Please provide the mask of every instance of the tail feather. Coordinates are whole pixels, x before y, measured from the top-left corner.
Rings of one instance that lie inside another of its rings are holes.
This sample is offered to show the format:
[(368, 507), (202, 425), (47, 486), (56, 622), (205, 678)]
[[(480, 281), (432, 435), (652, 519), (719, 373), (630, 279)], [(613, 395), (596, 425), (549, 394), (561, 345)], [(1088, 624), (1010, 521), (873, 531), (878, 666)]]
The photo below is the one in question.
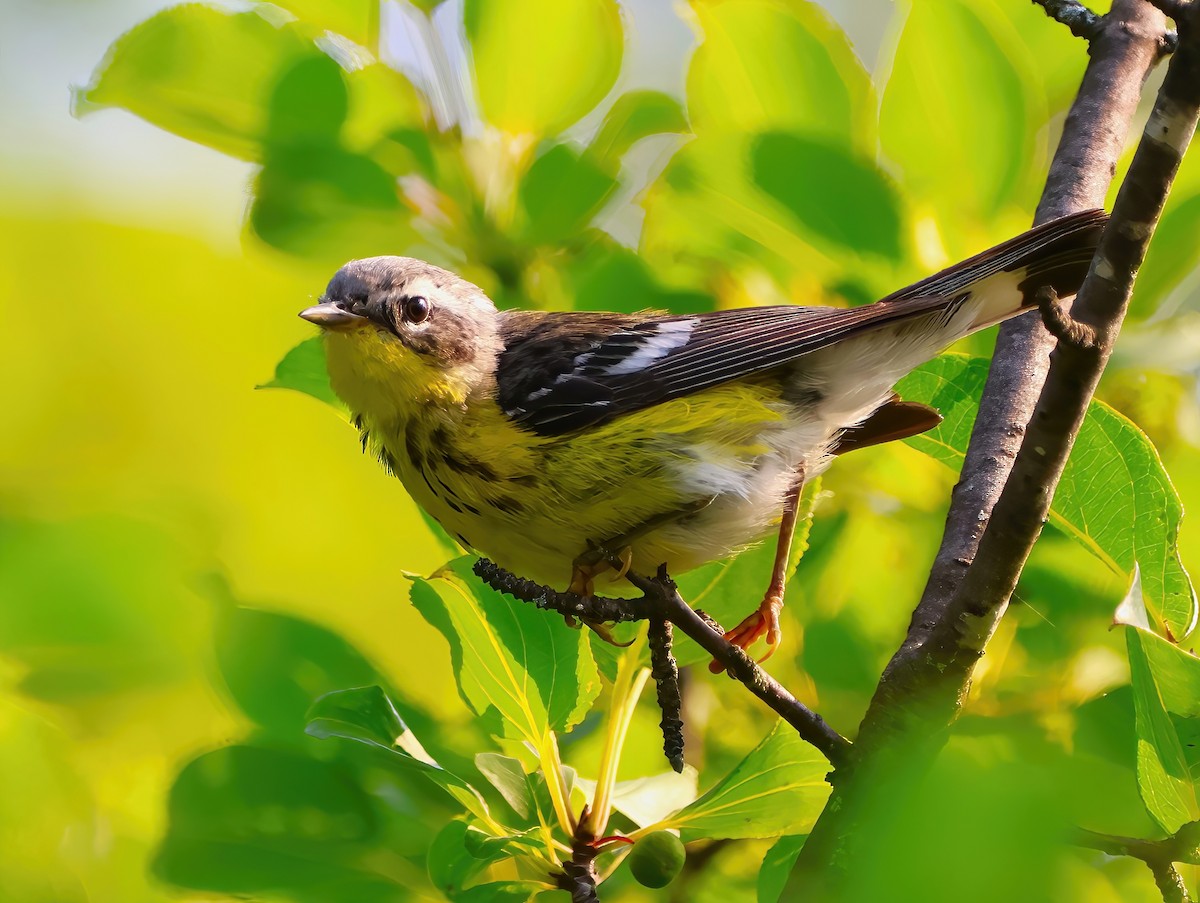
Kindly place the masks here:
[(1005, 319), (1035, 305), (1037, 292), (1044, 286), (1051, 286), (1061, 298), (1074, 295), (1082, 284), (1108, 218), (1104, 210), (1089, 210), (1063, 217), (1039, 226), (888, 296), (880, 302), (886, 303), (932, 296), (951, 296), (966, 292), (982, 300), (973, 329)]

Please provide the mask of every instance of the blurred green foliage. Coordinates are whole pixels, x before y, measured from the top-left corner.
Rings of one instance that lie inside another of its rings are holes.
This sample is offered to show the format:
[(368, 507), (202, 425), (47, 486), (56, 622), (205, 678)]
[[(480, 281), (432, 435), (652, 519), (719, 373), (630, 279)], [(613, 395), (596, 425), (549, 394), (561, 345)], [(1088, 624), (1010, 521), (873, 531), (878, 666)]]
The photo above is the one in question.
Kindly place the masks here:
[[(679, 96), (631, 84), (623, 67), (630, 17), (617, 0), (512, 0), (384, 4), (411, 27), (388, 30), (376, 2), (281, 2), (168, 8), (131, 28), (74, 96), (76, 113), (117, 106), (182, 137), (256, 165), (243, 254), (222, 253), (193, 238), (99, 222), (74, 208), (3, 217), (5, 436), (0, 458), (0, 899), (27, 902), (257, 899), (307, 901), (524, 900), (543, 891), (564, 853), (563, 808), (577, 815), (614, 764), (611, 832), (680, 831), (690, 850), (683, 874), (661, 894), (634, 885), (617, 844), (600, 858), (604, 900), (774, 900), (826, 795), (824, 760), (730, 681), (685, 671), (688, 770), (667, 772), (652, 704), (629, 690), (645, 650), (613, 651), (545, 614), (483, 590), (394, 482), (358, 453), (325, 380), (318, 347), (293, 315), (345, 258), (410, 252), (457, 269), (507, 306), (684, 311), (756, 302), (859, 304), (1026, 226), (1059, 121), (1084, 65), (1083, 48), (1026, 2), (943, 0), (869, 12), (892, 20), (877, 59), (866, 59), (822, 6), (797, 0), (695, 0), (679, 11), (698, 33)], [(855, 876), (857, 900), (1156, 900), (1144, 867), (1069, 846), (1072, 827), (1153, 838), (1196, 818), (1197, 666), (1186, 637), (1196, 613), (1185, 566), (1200, 560), (1200, 533), (1179, 526), (1184, 502), (1200, 498), (1195, 388), (1196, 270), (1200, 163), (1186, 162), (1138, 286), (1126, 341), (1083, 432), (1043, 538), (975, 681), (964, 715), (933, 771), (878, 790), (872, 864)], [(942, 428), (907, 445), (846, 457), (808, 495), (775, 675), (844, 731), (855, 725), (920, 593), (973, 415), (984, 365), (975, 357), (946, 356), (911, 376), (902, 388), (948, 415)], [(768, 549), (682, 577), (686, 595), (730, 621), (758, 597)], [(418, 42), (424, 77), (385, 65), (400, 34)], [(618, 762), (606, 748), (621, 710), (630, 724)], [(1106, 630), (1135, 570), (1141, 578), (1120, 608), (1121, 631)], [(682, 664), (703, 662), (699, 649), (679, 643)]]

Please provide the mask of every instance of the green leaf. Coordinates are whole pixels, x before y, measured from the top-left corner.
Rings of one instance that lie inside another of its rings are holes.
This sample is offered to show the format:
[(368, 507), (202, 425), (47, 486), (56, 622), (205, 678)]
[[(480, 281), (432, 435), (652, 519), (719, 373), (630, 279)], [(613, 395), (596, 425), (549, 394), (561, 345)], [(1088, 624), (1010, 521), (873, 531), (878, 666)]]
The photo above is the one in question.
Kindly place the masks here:
[[(765, 595), (775, 557), (775, 539), (770, 537), (757, 546), (731, 558), (705, 565), (686, 574), (677, 580), (681, 595), (694, 608), (701, 609), (728, 630), (755, 610)], [(790, 580), (807, 548), (815, 506), (821, 491), (820, 478), (807, 482), (802, 493), (787, 575)], [(676, 633), (674, 652), (680, 666), (710, 660), (711, 656), (688, 638)]]
[[(1175, 639), (1183, 639), (1195, 625), (1196, 595), (1180, 559), (1177, 544), (1183, 506), (1151, 441), (1132, 423), (1101, 402), (1092, 401), (1051, 506), (1050, 521), (1096, 556), (1116, 573), (1129, 577), (1138, 566), (1152, 627), (1168, 630)], [(958, 355), (944, 355), (910, 373), (897, 387), (903, 397), (935, 406), (945, 418), (940, 427), (906, 441), (915, 448), (957, 469), (962, 463), (988, 366), (985, 360)]]
[(574, 309), (634, 312), (650, 309), (665, 310), (675, 313), (693, 313), (714, 309), (714, 298), (698, 291), (668, 289), (658, 282), (649, 263), (640, 255), (605, 235), (601, 235), (564, 263), (563, 273), (569, 280), (569, 289)]
[(633, 144), (649, 136), (668, 133), (683, 133), (689, 130), (686, 115), (678, 100), (659, 91), (641, 90), (624, 93), (614, 103), (606, 115), (599, 131), (588, 147), (587, 155), (608, 171), (615, 171), (620, 160)]
[(227, 893), (254, 894), (294, 887), (308, 892), (318, 887), (361, 888), (355, 899), (376, 900), (394, 899), (397, 887), (382, 876), (360, 871), (354, 862), (379, 839), (380, 827), (369, 797), (343, 765), (318, 761), (292, 752), (249, 746), (233, 746), (200, 756), (183, 768), (169, 794), (167, 833), (153, 863), (153, 871), (164, 880), (184, 886)]
[(449, 822), (434, 838), (426, 854), (426, 867), (431, 883), (450, 899), (454, 899), (463, 891), (463, 886), (469, 882), (489, 864), (487, 858), (474, 856), (467, 848), (466, 837), (470, 829), (467, 823), (459, 818)]
[(323, 341), (320, 336), (314, 336), (303, 341), (288, 352), (277, 365), (273, 379), (256, 387), (290, 389), (310, 396), (331, 406), (348, 419), (348, 411), (332, 389), (327, 371)]
[(1028, 86), (1030, 79), (1018, 66), (1024, 50), (1009, 24), (998, 18), (987, 2), (940, 1), (911, 3), (898, 43), (880, 108), (880, 135), (883, 153), (900, 167), (906, 187), (938, 210), (957, 211), (974, 218), (987, 218), (1010, 200), (1022, 170), (1030, 164), (1034, 131), (1045, 118), (1040, 98)]
[(343, 69), (331, 58), (320, 54), (302, 58), (282, 73), (271, 94), (265, 142), (276, 146), (336, 143), (349, 111), (349, 93)]
[(533, 801), (526, 773), (520, 761), (514, 758), (495, 753), (485, 752), (476, 754), (474, 762), (481, 773), (492, 784), (521, 819), (529, 819), (533, 813)]
[(615, 0), (505, 0), (504, 4), (483, 0), (465, 0), (464, 21), (470, 44), (478, 98), (485, 120), (503, 131), (516, 134), (549, 135), (562, 131), (594, 108), (613, 86), (619, 72), (623, 46), (620, 10)]
[(135, 27), (114, 43), (85, 88), (75, 91), (75, 110), (80, 113), (99, 107), (121, 107), (163, 129), (244, 160), (260, 159), (260, 144), (266, 130), (270, 95), (281, 75), (303, 59), (320, 56), (320, 51), (293, 28), (274, 24), (254, 11), (233, 14), (199, 4), (186, 4), (164, 10)]
[[(493, 718), (492, 730), (533, 743), (538, 749), (547, 731), (567, 731), (581, 720), (600, 691), (599, 678), (585, 632), (569, 628), (561, 618), (504, 597), (483, 584), (471, 572), (472, 558), (459, 558), (430, 579), (412, 577), (412, 601), (424, 617), (446, 637), (451, 649), (461, 697), (477, 715)], [(503, 724), (494, 723), (498, 715)]]
[(212, 581), (210, 594), (218, 600), (215, 640), (216, 658), (226, 685), (243, 712), (261, 726), (283, 738), (302, 738), (309, 710), (316, 698), (337, 689), (383, 682), (377, 671), (350, 643), (328, 629), (293, 616), (240, 606), (235, 602), (223, 581)]
[(255, 199), (249, 215), (249, 228), (265, 243), (296, 256), (327, 263), (331, 268), (351, 259), (398, 252), (418, 240), (408, 210), (401, 205), (394, 176), (368, 156), (331, 144), (319, 143), (272, 145), (255, 185)]
[[(698, 795), (698, 772), (692, 767), (685, 764), (683, 772), (667, 771), (641, 778), (633, 779), (616, 783), (611, 798), (612, 806), (639, 827), (645, 827), (663, 821), (672, 813), (695, 801)], [(578, 784), (589, 800), (594, 797), (596, 782), (578, 778)]]
[(455, 903), (525, 903), (533, 894), (549, 889), (550, 884), (525, 881), (502, 881), (475, 886), (457, 895), (454, 899)]
[[(646, 215), (640, 253), (668, 281), (689, 285), (726, 281), (727, 275), (747, 266), (764, 267), (782, 284), (801, 278), (805, 284), (831, 282), (843, 275), (841, 263), (826, 253), (827, 241), (814, 246), (798, 229), (795, 215), (753, 182), (750, 163), (757, 136), (706, 133), (681, 147), (645, 194)], [(863, 261), (856, 257), (852, 260), (856, 274), (863, 270)]]
[(487, 806), (480, 794), (467, 782), (439, 766), (428, 754), (400, 717), (392, 702), (381, 688), (372, 686), (329, 693), (317, 700), (309, 711), (308, 734), (322, 739), (335, 738), (350, 740), (392, 753), (391, 762), (423, 776), (447, 792), (452, 798), (477, 817), (488, 819)]
[(375, 49), (379, 33), (379, 14), (380, 0), (273, 0), (275, 5), (287, 10), (301, 20), (344, 36), (365, 48)]
[[(1134, 693), (1138, 787), (1147, 809), (1158, 824), (1168, 833), (1176, 832), (1183, 824), (1200, 819), (1200, 803), (1197, 799), (1196, 786), (1178, 734), (1168, 712), (1195, 717), (1200, 713), (1200, 697), (1193, 695), (1180, 700), (1176, 691), (1183, 687), (1194, 693), (1200, 686), (1200, 661), (1154, 634), (1136, 627), (1127, 627), (1127, 649), (1129, 657), (1131, 682)], [(1172, 703), (1183, 703), (1184, 712), (1172, 707)]]
[(493, 861), (505, 856), (516, 856), (532, 854), (543, 855), (546, 842), (543, 826), (539, 825), (527, 830), (511, 834), (497, 836), (486, 832), (474, 826), (469, 827), (464, 839), (465, 846), (469, 854), (478, 859)]
[(854, 144), (867, 151), (874, 152), (875, 101), (870, 79), (840, 28), (820, 6), (800, 0), (692, 0), (704, 38), (693, 56), (687, 79), (688, 110), (695, 132), (750, 133), (774, 130), (803, 132), (845, 145)]
[(895, 187), (869, 159), (856, 157), (843, 148), (794, 134), (770, 133), (758, 137), (753, 144), (751, 163), (755, 183), (792, 213), (811, 241), (858, 253), (874, 254), (899, 263), (902, 257), (902, 231), (901, 202)]
[(766, 855), (758, 875), (757, 886), (757, 903), (778, 903), (800, 851), (808, 835), (791, 835), (782, 837), (773, 845)]
[(603, 207), (617, 186), (617, 181), (587, 156), (582, 156), (566, 144), (556, 144), (537, 158), (523, 177), (517, 192), (526, 218), (521, 232), (522, 240), (529, 244), (561, 244), (579, 233)]
[(757, 838), (808, 832), (823, 808), (830, 789), (824, 779), (831, 766), (822, 755), (798, 736), (793, 728), (780, 720), (766, 738), (724, 778), (696, 801), (662, 822), (658, 827), (679, 828), (684, 842), (706, 838)]

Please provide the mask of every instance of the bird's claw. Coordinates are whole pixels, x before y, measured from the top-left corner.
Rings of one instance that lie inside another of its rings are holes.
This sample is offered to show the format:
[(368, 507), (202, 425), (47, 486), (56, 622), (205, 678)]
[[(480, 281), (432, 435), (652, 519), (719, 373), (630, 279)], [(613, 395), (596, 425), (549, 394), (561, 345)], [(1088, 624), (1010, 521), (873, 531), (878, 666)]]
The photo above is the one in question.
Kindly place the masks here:
[[(782, 596), (772, 594), (767, 596), (756, 610), (735, 627), (723, 635), (726, 640), (745, 651), (760, 638), (766, 637), (767, 649), (761, 658), (757, 659), (758, 664), (764, 662), (772, 656), (781, 642), (782, 634), (779, 622), (779, 614), (783, 606)], [(715, 660), (708, 665), (711, 673), (722, 673), (725, 669), (725, 665)]]
[(623, 642), (616, 640), (609, 626), (603, 622), (585, 620), (583, 623), (605, 642), (610, 645), (621, 648), (629, 647), (634, 641), (633, 639)]

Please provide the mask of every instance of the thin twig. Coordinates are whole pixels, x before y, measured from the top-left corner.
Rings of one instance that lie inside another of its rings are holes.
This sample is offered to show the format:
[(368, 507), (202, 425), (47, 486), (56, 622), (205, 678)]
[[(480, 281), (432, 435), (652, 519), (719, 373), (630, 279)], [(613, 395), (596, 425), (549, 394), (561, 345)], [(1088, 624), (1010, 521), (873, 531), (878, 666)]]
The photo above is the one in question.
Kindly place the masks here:
[(556, 591), (543, 585), (517, 576), (486, 559), (480, 557), (473, 566), (474, 573), (490, 586), (517, 599), (530, 603), (541, 609), (555, 611), (567, 618), (600, 623), (618, 623), (644, 620), (647, 614), (638, 608), (634, 600), (618, 599), (596, 596), (586, 598), (570, 593)]
[(1102, 17), (1076, 0), (1034, 0), (1035, 4), (1042, 7), (1046, 15), (1067, 27), (1074, 36), (1091, 41), (1103, 28)]
[(648, 578), (633, 572), (627, 573), (626, 578), (645, 594), (643, 602), (672, 623), (725, 666), (726, 670), (796, 729), (800, 736), (819, 750), (837, 769), (845, 760), (852, 744), (830, 727), (821, 716), (804, 705), (753, 661), (743, 649), (731, 643), (718, 633), (682, 599), (673, 580), (661, 568), (656, 578)]

